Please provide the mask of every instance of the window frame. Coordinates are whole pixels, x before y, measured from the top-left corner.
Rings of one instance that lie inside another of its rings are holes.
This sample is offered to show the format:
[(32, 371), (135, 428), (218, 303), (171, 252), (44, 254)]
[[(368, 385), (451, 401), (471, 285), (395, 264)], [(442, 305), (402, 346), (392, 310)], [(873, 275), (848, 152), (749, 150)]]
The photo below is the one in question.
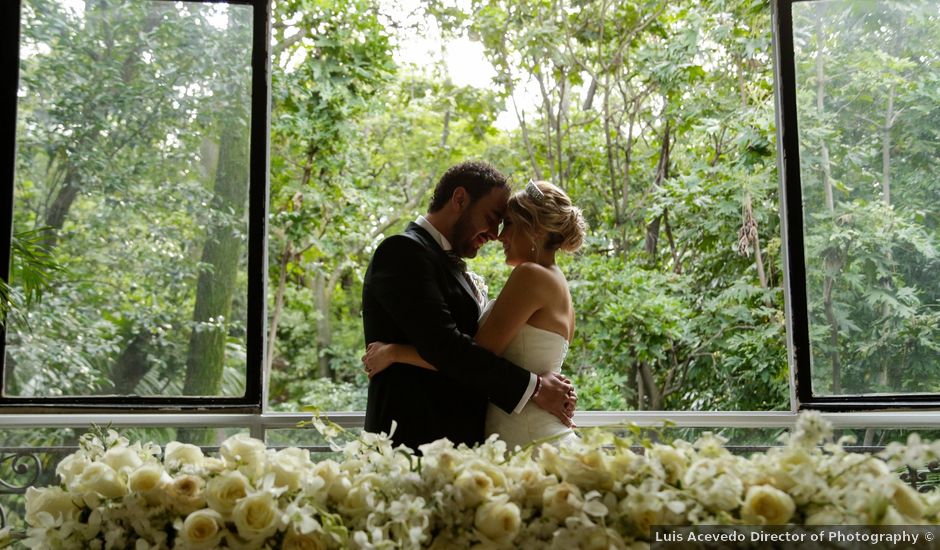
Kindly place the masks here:
[[(246, 390), (244, 396), (230, 397), (179, 396), (175, 397), (114, 396), (23, 397), (0, 396), (0, 409), (4, 414), (97, 413), (113, 412), (170, 413), (224, 413), (290, 417), (292, 413), (267, 413), (267, 377), (262, 368), (266, 345), (267, 235), (271, 85), (271, 0), (188, 0), (196, 2), (253, 6), (251, 129), (250, 134), (248, 276), (246, 343)], [(790, 381), (791, 413), (805, 408), (832, 412), (906, 408), (919, 410), (940, 407), (940, 394), (845, 395), (827, 396), (813, 395), (803, 222), (792, 10), (793, 3), (819, 0), (770, 0), (775, 86), (778, 167), (787, 347)], [(0, 164), (3, 168), (0, 196), (0, 233), (0, 279), (9, 280), (16, 156), (16, 125), (19, 61), (21, 0), (11, 0), (0, 5), (0, 72)], [(0, 367), (5, 357), (5, 328), (0, 325)], [(342, 413), (356, 424), (362, 412)], [(0, 368), (0, 388), (4, 388), (4, 370)], [(604, 413), (635, 416), (634, 411)], [(667, 417), (682, 411), (661, 413)], [(578, 413), (589, 416), (601, 413)], [(174, 0), (147, 0), (157, 2)]]
[(809, 317), (804, 240), (803, 204), (800, 169), (799, 130), (797, 116), (796, 82), (792, 8), (795, 3), (815, 2), (820, 0), (772, 0), (772, 23), (774, 64), (780, 206), (786, 325), (791, 401), (797, 410), (812, 409), (824, 411), (866, 411), (882, 409), (923, 409), (940, 407), (940, 394), (918, 393), (816, 395), (813, 390), (811, 346), (809, 331)]
[[(260, 413), (264, 407), (262, 381), (265, 346), (267, 268), (267, 236), (271, 83), (271, 0), (186, 0), (204, 4), (223, 4), (252, 6), (250, 131), (248, 209), (246, 359), (245, 393), (241, 396), (149, 396), (118, 395), (104, 396), (18, 397), (3, 395), (5, 386), (5, 326), (0, 325), (0, 410), (2, 414), (74, 412), (126, 412), (133, 409), (143, 412), (190, 413)], [(17, 93), (19, 84), (19, 59), (22, 0), (7, 0), (0, 9), (0, 50), (0, 148), (3, 152), (0, 161), (4, 173), (0, 174), (0, 196), (5, 207), (0, 210), (0, 278), (8, 282), (10, 274), (16, 158)], [(171, 2), (175, 0), (145, 0), (152, 2)]]

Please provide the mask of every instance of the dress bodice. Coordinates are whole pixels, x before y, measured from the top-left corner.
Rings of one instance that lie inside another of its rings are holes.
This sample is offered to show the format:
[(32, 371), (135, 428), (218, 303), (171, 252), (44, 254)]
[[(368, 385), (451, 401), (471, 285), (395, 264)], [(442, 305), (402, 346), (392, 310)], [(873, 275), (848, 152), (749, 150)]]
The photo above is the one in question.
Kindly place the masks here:
[[(488, 406), (486, 421), (486, 435), (497, 433), (511, 449), (518, 445), (522, 446), (534, 440), (565, 434), (574, 437), (573, 432), (553, 415), (542, 409), (530, 401), (517, 413), (509, 414), (492, 404)], [(560, 371), (568, 351), (569, 345), (565, 337), (557, 333), (525, 324), (520, 329), (503, 353), (503, 357), (533, 373), (540, 375)], [(484, 309), (480, 319), (481, 326), (485, 323), (495, 302), (491, 300)]]
[[(512, 362), (536, 374), (542, 375), (551, 372), (559, 372), (566, 357), (569, 346), (567, 339), (560, 334), (544, 329), (525, 324), (511, 341), (502, 356)], [(480, 319), (480, 325), (484, 324), (490, 313), (496, 301), (492, 299), (485, 307)]]

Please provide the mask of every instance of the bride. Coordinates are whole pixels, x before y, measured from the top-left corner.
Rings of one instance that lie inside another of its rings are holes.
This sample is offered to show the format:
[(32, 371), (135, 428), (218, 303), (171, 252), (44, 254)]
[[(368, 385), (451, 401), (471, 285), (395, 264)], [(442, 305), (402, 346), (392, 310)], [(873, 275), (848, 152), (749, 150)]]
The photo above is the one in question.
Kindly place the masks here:
[[(574, 252), (581, 246), (586, 230), (581, 212), (560, 188), (546, 181), (531, 182), (509, 198), (505, 220), (498, 238), (503, 246), (506, 261), (513, 269), (501, 293), (484, 307), (475, 341), (483, 347), (538, 375), (560, 371), (575, 330), (575, 313), (566, 278), (556, 263), (556, 251)], [(486, 435), (496, 434), (512, 448), (546, 437), (574, 437), (569, 427), (552, 414), (540, 408), (530, 400), (518, 414), (509, 414), (490, 403), (486, 418)], [(433, 370), (434, 366), (423, 360), (413, 346), (372, 342), (367, 348), (363, 361), (370, 378), (393, 363), (405, 363)]]

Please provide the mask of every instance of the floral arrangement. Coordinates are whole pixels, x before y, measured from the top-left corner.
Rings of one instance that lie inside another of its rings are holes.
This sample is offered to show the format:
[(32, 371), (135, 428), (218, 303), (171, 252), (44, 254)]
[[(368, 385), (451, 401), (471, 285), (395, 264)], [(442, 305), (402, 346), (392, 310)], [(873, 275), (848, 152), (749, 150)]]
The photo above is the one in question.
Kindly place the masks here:
[[(218, 457), (207, 456), (196, 446), (172, 442), (162, 449), (154, 444), (131, 443), (115, 432), (82, 438), (80, 449), (57, 465), (61, 486), (30, 489), (26, 495), (27, 545), (36, 548), (273, 548), (296, 549), (343, 548), (625, 548), (648, 546), (650, 525), (733, 524), (893, 524), (940, 522), (940, 496), (915, 492), (892, 472), (893, 468), (937, 459), (940, 447), (912, 436), (907, 445), (891, 445), (878, 456), (846, 452), (842, 441), (832, 442), (831, 427), (816, 414), (803, 414), (781, 446), (745, 458), (728, 452), (720, 438), (708, 433), (692, 443), (677, 440), (670, 445), (641, 440), (642, 453), (631, 440), (602, 430), (585, 431), (578, 441), (559, 445), (544, 443), (510, 452), (495, 437), (472, 449), (443, 440), (421, 446), (422, 457), (392, 445), (386, 435), (365, 434), (341, 447), (342, 459), (312, 462), (308, 452), (297, 448), (269, 449), (260, 441), (239, 434), (222, 443)], [(330, 438), (338, 436), (338, 427), (317, 417), (313, 423)]]

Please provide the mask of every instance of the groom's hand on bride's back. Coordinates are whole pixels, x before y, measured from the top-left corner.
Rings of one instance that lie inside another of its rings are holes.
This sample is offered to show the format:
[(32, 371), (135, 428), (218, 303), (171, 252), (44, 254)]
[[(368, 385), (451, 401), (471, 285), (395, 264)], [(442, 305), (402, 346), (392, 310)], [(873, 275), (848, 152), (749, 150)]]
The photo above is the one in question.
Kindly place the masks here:
[(570, 427), (574, 427), (573, 416), (576, 409), (577, 396), (573, 386), (569, 380), (561, 374), (550, 373), (542, 376), (538, 387), (531, 399), (536, 405), (558, 417), (561, 422)]

